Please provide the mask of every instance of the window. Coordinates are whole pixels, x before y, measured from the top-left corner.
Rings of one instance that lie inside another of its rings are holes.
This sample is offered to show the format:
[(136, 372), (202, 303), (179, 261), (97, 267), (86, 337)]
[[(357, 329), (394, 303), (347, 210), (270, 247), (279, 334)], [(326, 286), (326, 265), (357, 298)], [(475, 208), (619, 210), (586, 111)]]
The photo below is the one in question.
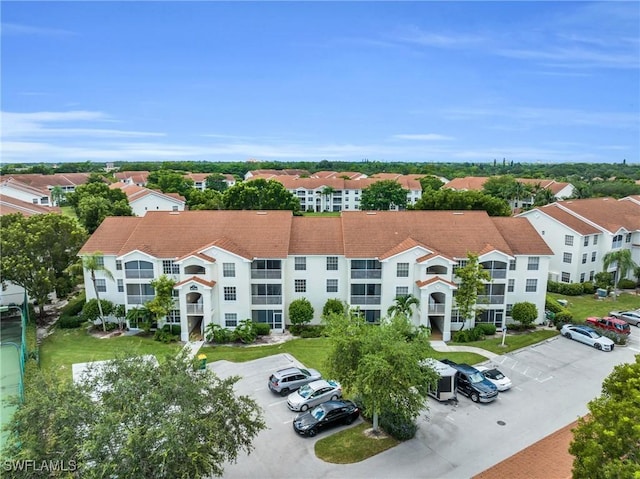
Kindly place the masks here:
[(233, 263), (223, 263), (223, 277), (235, 277), (235, 264)]
[(379, 322), (381, 317), (380, 310), (360, 310), (359, 312), (362, 317), (364, 317), (367, 322), (374, 323)]
[(572, 235), (565, 235), (565, 245), (569, 246), (573, 246), (573, 242), (574, 238)]
[(125, 277), (135, 279), (146, 279), (154, 277), (153, 265), (151, 262), (139, 260), (133, 260), (125, 263)]
[(572, 253), (568, 253), (567, 252), (563, 253), (563, 262), (566, 263), (571, 263), (572, 261)]
[(155, 292), (153, 288), (150, 284), (126, 284), (127, 304), (143, 304), (153, 299), (155, 295)]
[(595, 272), (594, 271), (590, 271), (589, 277), (589, 281), (593, 281), (595, 276)]
[(584, 246), (588, 246), (589, 244), (589, 236), (585, 236), (584, 239)]
[(537, 279), (527, 279), (526, 282), (525, 288), (525, 292), (536, 292), (537, 290)]
[(612, 247), (613, 249), (618, 248), (619, 248), (622, 246), (622, 242), (623, 236), (620, 234), (613, 236)]
[(104, 265), (104, 257), (102, 256), (96, 256), (95, 258), (97, 266), (103, 267)]
[(631, 241), (632, 235), (631, 233), (627, 233), (625, 237), (625, 241), (626, 243), (630, 243)]
[(566, 272), (562, 272), (561, 275), (561, 282), (568, 283), (570, 283), (570, 273)]
[(104, 279), (96, 279), (96, 290), (99, 292), (105, 292), (107, 291), (106, 284), (106, 280)]
[(586, 264), (588, 255), (586, 254), (588, 253), (584, 253), (582, 256), (582, 264)]
[(305, 293), (306, 291), (306, 280), (304, 279), (295, 279), (294, 282), (295, 292), (298, 293)]
[(326, 282), (326, 291), (327, 293), (331, 293), (338, 292), (338, 280), (336, 279), (327, 279)]
[(123, 281), (122, 279), (118, 279), (117, 282), (117, 291), (120, 292), (124, 292), (124, 288)]
[(252, 294), (252, 304), (282, 304), (282, 284), (251, 284)]
[(408, 296), (409, 292), (409, 290), (407, 286), (397, 286), (396, 289), (396, 296), (394, 297), (398, 298)]
[(508, 282), (508, 287), (507, 291), (510, 292), (514, 292), (515, 288), (515, 279), (509, 279)]
[(397, 277), (408, 277), (409, 275), (409, 263), (398, 263), (397, 266)]
[(254, 279), (281, 279), (281, 260), (253, 260), (251, 267), (251, 277)]
[(529, 257), (528, 262), (528, 270), (538, 270), (539, 268), (539, 257)]
[(236, 291), (236, 287), (224, 287), (223, 292), (224, 290), (224, 300), (227, 301), (235, 301), (237, 298)]
[(225, 327), (236, 327), (237, 325), (237, 313), (225, 313)]
[(584, 283), (585, 281), (585, 273), (581, 273), (580, 278), (580, 283)]
[(168, 315), (167, 314), (166, 321), (167, 323), (178, 324), (180, 323), (180, 311), (178, 310), (171, 310)]
[(172, 207), (172, 211), (178, 211), (178, 207), (177, 205), (173, 205)]
[(338, 270), (338, 257), (334, 256), (330, 256), (326, 258), (326, 269), (329, 270)]
[(591, 261), (591, 262), (595, 262), (596, 260), (597, 254), (596, 252), (592, 252)]
[(509, 270), (513, 271), (516, 270), (516, 259), (513, 259), (509, 261)]
[(369, 284), (351, 284), (351, 299), (350, 303), (353, 305), (372, 304), (381, 304), (381, 284), (375, 283)]
[(382, 264), (377, 260), (374, 259), (370, 260), (351, 260), (351, 279), (377, 279), (381, 278), (381, 272)]
[(253, 322), (258, 323), (266, 323), (270, 325), (272, 329), (280, 329), (283, 327), (282, 320), (282, 310), (252, 310), (252, 318)]
[(598, 236), (596, 235), (594, 235), (593, 240), (593, 244), (594, 246), (598, 244)]
[(121, 269), (122, 271), (122, 261), (120, 260), (116, 260), (116, 270), (120, 271)]
[(166, 274), (179, 274), (179, 265), (175, 264), (173, 260), (164, 260), (162, 261), (163, 269), (163, 273)]
[(510, 317), (511, 317), (513, 306), (513, 304), (507, 304), (506, 307), (506, 315)]
[(299, 271), (302, 270), (306, 270), (306, 257), (295, 257), (295, 270)]

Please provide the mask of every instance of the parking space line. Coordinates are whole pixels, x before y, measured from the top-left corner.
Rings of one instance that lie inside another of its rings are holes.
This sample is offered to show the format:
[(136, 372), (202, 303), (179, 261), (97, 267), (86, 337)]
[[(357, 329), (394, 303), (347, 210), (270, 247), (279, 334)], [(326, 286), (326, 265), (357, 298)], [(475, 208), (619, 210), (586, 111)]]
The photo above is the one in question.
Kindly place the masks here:
[(550, 376), (544, 379), (540, 380), (537, 379), (538, 382), (543, 383), (551, 379), (553, 379), (553, 376)]
[(286, 399), (283, 399), (281, 400), (270, 404), (266, 407), (271, 407), (275, 405), (278, 405), (283, 403), (286, 402)]

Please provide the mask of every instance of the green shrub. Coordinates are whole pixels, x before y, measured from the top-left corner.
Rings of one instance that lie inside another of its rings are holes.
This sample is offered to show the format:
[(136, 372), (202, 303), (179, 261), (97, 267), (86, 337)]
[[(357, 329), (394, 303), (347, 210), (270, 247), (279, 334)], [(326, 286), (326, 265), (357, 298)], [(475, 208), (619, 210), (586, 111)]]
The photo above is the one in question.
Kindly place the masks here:
[(453, 341), (463, 343), (476, 341), (484, 339), (483, 330), (477, 327), (471, 329), (463, 330), (458, 331), (453, 334)]
[(562, 311), (557, 314), (556, 315), (555, 319), (556, 323), (558, 321), (566, 323), (573, 321), (573, 314), (569, 311), (565, 309), (562, 310)]
[(254, 325), (256, 332), (258, 336), (268, 336), (270, 333), (271, 328), (269, 324), (267, 323), (254, 323)]
[[(179, 340), (179, 336), (173, 334), (167, 329), (163, 328), (155, 331), (154, 336), (154, 341), (159, 341), (165, 343), (170, 343)], [(169, 326), (168, 324), (164, 326)]]
[(554, 313), (560, 313), (564, 309), (554, 298), (547, 296), (545, 302), (545, 309), (546, 309)]
[(305, 324), (309, 323), (313, 318), (314, 313), (314, 309), (308, 299), (304, 298), (300, 298), (291, 302), (289, 306), (289, 320), (292, 325)]
[(510, 331), (519, 331), (517, 332), (534, 330), (536, 325), (528, 324), (514, 323), (516, 322), (512, 323), (507, 324), (507, 330)]
[(334, 299), (328, 299), (325, 304), (323, 308), (322, 317), (327, 317), (333, 313), (342, 315), (345, 311), (345, 307), (343, 302), (341, 300), (333, 298)]
[(636, 283), (633, 281), (629, 279), (621, 279), (618, 283), (618, 288), (621, 289), (633, 289), (636, 287)]
[(380, 427), (397, 440), (403, 441), (411, 439), (415, 436), (418, 427), (414, 420), (401, 413), (383, 412), (380, 416), (379, 421)]
[(324, 336), (325, 326), (321, 325), (306, 325), (301, 328), (299, 333), (300, 337), (305, 338), (315, 338)]
[(613, 274), (608, 272), (602, 272), (596, 273), (594, 279), (595, 279), (594, 283), (597, 288), (607, 289), (613, 286)]
[(583, 284), (582, 282), (583, 290), (584, 294), (593, 294), (596, 292), (596, 288), (594, 284), (591, 282), (584, 282)]
[(83, 308), (86, 301), (86, 296), (84, 291), (79, 294), (73, 298), (69, 300), (67, 305), (64, 306), (61, 310), (61, 316), (78, 316), (81, 312)]
[(256, 340), (257, 336), (255, 327), (255, 323), (250, 319), (246, 319), (241, 321), (239, 325), (235, 329), (232, 334), (234, 339), (246, 344), (252, 343)]
[(217, 324), (211, 323), (206, 326), (205, 332), (205, 338), (207, 342), (219, 344), (223, 344), (231, 342), (234, 339), (233, 332), (226, 328), (224, 328)]
[(513, 320), (525, 326), (532, 325), (537, 318), (538, 312), (535, 304), (528, 302), (518, 302), (513, 305), (511, 313)]
[(547, 291), (549, 292), (556, 293), (569, 296), (574, 296), (583, 295), (584, 287), (582, 283), (564, 283), (560, 282), (548, 281), (547, 284)]
[(618, 334), (612, 331), (597, 328), (598, 332), (604, 336), (612, 340), (617, 345), (626, 345), (628, 341), (628, 335)]
[(180, 338), (181, 332), (181, 326), (178, 324), (164, 324), (161, 331), (176, 335)]
[(480, 323), (475, 326), (481, 331), (482, 335), (490, 336), (495, 334), (496, 332), (496, 327), (494, 324), (488, 323)]
[[(108, 322), (105, 322), (105, 325), (104, 330), (105, 328), (107, 332), (117, 329), (118, 325), (119, 324), (110, 321), (106, 321)], [(100, 328), (100, 330), (103, 330), (103, 328), (101, 324), (95, 327)]]
[(58, 326), (63, 329), (69, 329), (78, 328), (85, 322), (83, 316), (77, 315), (79, 316), (61, 316), (57, 322)]

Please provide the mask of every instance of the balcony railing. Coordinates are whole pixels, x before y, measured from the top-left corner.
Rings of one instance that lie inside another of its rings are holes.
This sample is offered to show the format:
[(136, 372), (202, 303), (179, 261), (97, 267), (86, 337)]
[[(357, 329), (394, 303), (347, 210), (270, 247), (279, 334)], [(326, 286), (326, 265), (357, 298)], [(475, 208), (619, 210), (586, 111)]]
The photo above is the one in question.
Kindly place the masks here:
[(504, 295), (479, 295), (477, 298), (477, 303), (480, 304), (504, 304)]
[(187, 314), (203, 314), (204, 310), (203, 304), (195, 303), (187, 303)]
[(381, 304), (381, 295), (351, 295), (351, 304), (356, 305), (364, 305), (377, 304)]
[(506, 278), (507, 270), (505, 269), (491, 269), (487, 270), (484, 270), (490, 273), (492, 279), (502, 279)]
[(271, 295), (267, 296), (263, 295), (252, 295), (252, 304), (282, 304), (282, 295)]
[(152, 269), (144, 269), (142, 270), (125, 270), (125, 277), (131, 279), (143, 279), (152, 278), (154, 277), (154, 273)]
[(351, 279), (381, 279), (381, 270), (351, 270)]
[(281, 279), (281, 270), (251, 270), (251, 279)]
[(130, 304), (144, 304), (154, 299), (155, 295), (127, 295), (127, 303)]
[(446, 305), (443, 303), (432, 303), (428, 305), (428, 313), (431, 313), (444, 314), (445, 312)]

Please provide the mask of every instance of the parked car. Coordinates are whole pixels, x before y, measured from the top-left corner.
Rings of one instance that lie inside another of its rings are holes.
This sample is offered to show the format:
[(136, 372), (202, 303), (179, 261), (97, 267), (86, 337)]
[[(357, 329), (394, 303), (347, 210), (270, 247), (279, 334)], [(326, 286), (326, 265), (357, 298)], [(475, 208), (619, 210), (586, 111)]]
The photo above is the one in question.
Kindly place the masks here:
[(441, 362), (449, 365), (457, 370), (456, 381), (456, 385), (457, 391), (469, 397), (472, 401), (486, 403), (491, 402), (497, 398), (498, 394), (498, 390), (496, 386), (482, 375), (477, 369), (467, 364), (459, 364), (447, 359), (442, 359)]
[(620, 312), (618, 311), (614, 311), (610, 312), (610, 316), (620, 319), (630, 324), (635, 326), (640, 327), (640, 310), (633, 311), (624, 311)]
[(346, 400), (336, 400), (322, 403), (309, 411), (297, 415), (293, 422), (293, 430), (300, 435), (312, 437), (316, 435), (320, 430), (342, 424), (350, 425), (359, 417), (360, 411), (358, 407), (354, 402)]
[(312, 369), (306, 369), (294, 367), (281, 369), (272, 374), (269, 378), (268, 386), (273, 391), (280, 394), (281, 396), (285, 396), (292, 392), (309, 383), (318, 380), (322, 378), (321, 374), (316, 370)]
[(586, 319), (588, 325), (593, 327), (623, 335), (629, 335), (631, 332), (629, 324), (625, 321), (614, 317), (590, 317)]
[(561, 334), (568, 339), (572, 339), (590, 345), (597, 349), (605, 351), (612, 351), (614, 348), (614, 342), (610, 339), (604, 336), (603, 336), (594, 329), (589, 326), (568, 324), (565, 324), (561, 329)]
[(335, 381), (329, 380), (317, 380), (303, 386), (297, 391), (292, 393), (288, 396), (287, 403), (288, 407), (293, 411), (305, 411), (310, 408), (330, 400), (335, 400), (342, 397), (342, 390), (340, 384)]
[(481, 372), (484, 377), (496, 386), (499, 392), (508, 390), (512, 387), (512, 383), (510, 379), (506, 376), (499, 370), (496, 368), (489, 368), (485, 366), (476, 366), (476, 369)]

